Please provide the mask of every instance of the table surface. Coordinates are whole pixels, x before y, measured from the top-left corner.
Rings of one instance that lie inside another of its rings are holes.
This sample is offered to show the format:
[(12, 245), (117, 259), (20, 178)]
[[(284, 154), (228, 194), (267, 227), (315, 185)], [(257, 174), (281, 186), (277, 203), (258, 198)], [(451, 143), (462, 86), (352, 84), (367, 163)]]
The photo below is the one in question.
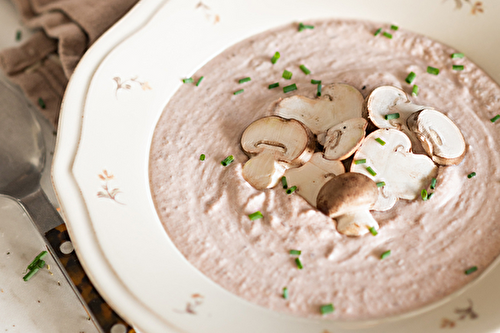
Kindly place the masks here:
[[(45, 242), (21, 207), (15, 200), (5, 196), (0, 196), (0, 332), (13, 332), (88, 333), (98, 332), (92, 322), (88, 320), (88, 315), (63, 275), (52, 258), (48, 254), (44, 259), (50, 267), (50, 271), (46, 269), (40, 270), (29, 282), (24, 282), (22, 278), (27, 265), (31, 262), (38, 253), (45, 249)], [(12, 3), (7, 0), (0, 0), (0, 49), (18, 45), (27, 39), (31, 34), (29, 30), (24, 27)], [(44, 118), (37, 114), (42, 128), (47, 147), (49, 151), (47, 165), (42, 176), (42, 187), (52, 202), (57, 205), (50, 178), (50, 164), (55, 142), (54, 128)], [(16, 41), (16, 34), (19, 29), (22, 33), (21, 41)]]

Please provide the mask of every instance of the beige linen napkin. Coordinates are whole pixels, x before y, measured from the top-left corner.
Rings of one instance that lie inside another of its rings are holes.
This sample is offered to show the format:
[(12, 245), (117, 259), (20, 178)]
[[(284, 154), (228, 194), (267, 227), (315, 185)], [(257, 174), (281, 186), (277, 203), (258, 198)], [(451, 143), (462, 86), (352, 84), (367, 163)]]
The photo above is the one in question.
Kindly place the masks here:
[(40, 108), (43, 114), (57, 127), (58, 118), (61, 102), (68, 80), (80, 59), (91, 44), (129, 10), (139, 0), (12, 0), (16, 6), (25, 24), (29, 27), (38, 30), (29, 40), (19, 47), (2, 50), (0, 54), (0, 67), (12, 82), (20, 86), (31, 101)]

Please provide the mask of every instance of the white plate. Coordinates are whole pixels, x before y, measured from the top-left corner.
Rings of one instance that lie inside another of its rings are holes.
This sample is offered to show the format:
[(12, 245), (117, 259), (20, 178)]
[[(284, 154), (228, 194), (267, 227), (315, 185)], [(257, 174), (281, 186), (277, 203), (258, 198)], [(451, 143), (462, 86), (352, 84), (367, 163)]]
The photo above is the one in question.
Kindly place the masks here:
[[(431, 0), (312, 0), (308, 1), (224, 0), (175, 0), (161, 2), (157, 0), (143, 0), (122, 20), (102, 37), (89, 51), (79, 65), (70, 82), (64, 99), (53, 172), (54, 184), (73, 240), (82, 263), (93, 282), (106, 299), (119, 313), (144, 332), (346, 332), (441, 332), (443, 327), (454, 327), (454, 332), (493, 332), (500, 328), (500, 288), (496, 282), (500, 277), (500, 267), (490, 268), (469, 286), (440, 302), (415, 313), (378, 322), (351, 323), (298, 318), (264, 309), (232, 295), (208, 279), (187, 262), (169, 239), (158, 218), (151, 197), (148, 180), (148, 163), (150, 143), (155, 125), (165, 105), (181, 84), (180, 78), (185, 78), (227, 47), (252, 35), (283, 24), (327, 17), (347, 17), (399, 24), (403, 28), (423, 34), (461, 50), (496, 80), (500, 82), (500, 67), (496, 60), (500, 50), (498, 17), (500, 2), (484, 0), (485, 12), (471, 15), (471, 2), (456, 0), (441, 1)], [(469, 299), (474, 307), (462, 315), (455, 310), (470, 308)], [(463, 2), (463, 9), (456, 9), (455, 4)], [(117, 82), (123, 85), (117, 90)]]

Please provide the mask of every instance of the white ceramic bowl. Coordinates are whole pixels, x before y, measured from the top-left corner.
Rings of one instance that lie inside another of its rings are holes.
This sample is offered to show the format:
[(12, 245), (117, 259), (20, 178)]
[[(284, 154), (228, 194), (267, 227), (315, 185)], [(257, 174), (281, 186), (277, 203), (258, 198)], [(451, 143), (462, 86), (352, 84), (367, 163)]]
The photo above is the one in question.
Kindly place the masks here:
[[(493, 265), (469, 286), (439, 302), (416, 312), (385, 320), (366, 322), (340, 322), (318, 319), (306, 319), (273, 312), (252, 304), (229, 293), (196, 270), (179, 252), (168, 237), (157, 216), (150, 193), (148, 178), (149, 147), (156, 123), (165, 105), (181, 84), (180, 78), (187, 77), (213, 57), (229, 46), (255, 34), (284, 24), (318, 18), (341, 17), (395, 23), (405, 29), (426, 35), (462, 51), (496, 80), (500, 82), (500, 66), (497, 62), (500, 47), (499, 2), (484, 0), (484, 13), (470, 14), (475, 1), (397, 0), (317, 0), (303, 1), (183, 0), (143, 0), (92, 47), (80, 63), (69, 84), (63, 104), (53, 171), (53, 180), (70, 233), (81, 261), (89, 276), (106, 300), (124, 317), (144, 332), (386, 332), (441, 332), (442, 328), (453, 326), (455, 332), (493, 332), (500, 328), (500, 288), (496, 282), (500, 277), (500, 268)], [(464, 6), (460, 10), (455, 6), (460, 3)]]

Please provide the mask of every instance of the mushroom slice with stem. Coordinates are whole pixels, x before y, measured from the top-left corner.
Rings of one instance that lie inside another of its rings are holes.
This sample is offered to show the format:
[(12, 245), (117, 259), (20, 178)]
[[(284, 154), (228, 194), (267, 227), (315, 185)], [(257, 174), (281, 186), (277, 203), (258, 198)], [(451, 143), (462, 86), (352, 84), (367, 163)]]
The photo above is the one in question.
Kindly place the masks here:
[(378, 191), (376, 183), (368, 177), (359, 173), (348, 172), (335, 177), (327, 182), (321, 189), (317, 198), (317, 206), (320, 211), (329, 216), (337, 220), (337, 231), (348, 236), (359, 236), (368, 233), (370, 228), (374, 228), (378, 231), (378, 224), (369, 211), (376, 202), (378, 198)]
[(244, 152), (248, 154), (250, 158), (243, 167), (242, 173), (245, 180), (250, 183), (253, 187), (259, 190), (274, 187), (288, 168), (299, 166), (307, 162), (313, 156), (315, 145), (314, 137), (310, 131), (298, 121), (294, 120), (289, 120), (274, 116), (270, 116), (256, 120), (246, 128), (241, 137), (241, 146)]
[(295, 119), (301, 122), (311, 130), (314, 134), (318, 135), (325, 132), (332, 127), (348, 119), (362, 117), (363, 105), (364, 101), (360, 92), (354, 87), (344, 84), (333, 84), (328, 86), (328, 95), (324, 94), (321, 98), (313, 99), (298, 95), (286, 98), (280, 101), (275, 108), (275, 114), (284, 118), (291, 119)]
[[(438, 168), (430, 158), (424, 155), (411, 153), (411, 141), (403, 132), (392, 129), (380, 129), (367, 136), (354, 156), (354, 162), (351, 166), (350, 171), (361, 173), (369, 177), (379, 184), (379, 197), (372, 210), (383, 211), (391, 209), (398, 199), (413, 200), (420, 196), (421, 190), (427, 187), (430, 183), (432, 178), (436, 177)], [(365, 163), (357, 163), (355, 162), (365, 160)]]
[(333, 161), (323, 158), (323, 153), (319, 152), (314, 154), (310, 160), (301, 167), (287, 170), (285, 176), (289, 187), (292, 186), (297, 186), (296, 193), (300, 195), (314, 207), (316, 207), (316, 201), (318, 193), (324, 184), (337, 175), (344, 173), (345, 171), (344, 165), (339, 161)]
[(365, 136), (365, 132), (368, 122), (363, 118), (354, 118), (345, 121), (329, 129), (324, 135), (318, 136), (319, 143), (324, 146), (324, 158), (331, 160), (344, 160), (353, 154), (360, 146)]
[(417, 136), (426, 152), (432, 159), (436, 163), (442, 165), (455, 165), (460, 163), (464, 158), (466, 150), (466, 144), (463, 135), (457, 126), (445, 115), (439, 111), (427, 109), (413, 114), (408, 118), (407, 123), (409, 129)]

